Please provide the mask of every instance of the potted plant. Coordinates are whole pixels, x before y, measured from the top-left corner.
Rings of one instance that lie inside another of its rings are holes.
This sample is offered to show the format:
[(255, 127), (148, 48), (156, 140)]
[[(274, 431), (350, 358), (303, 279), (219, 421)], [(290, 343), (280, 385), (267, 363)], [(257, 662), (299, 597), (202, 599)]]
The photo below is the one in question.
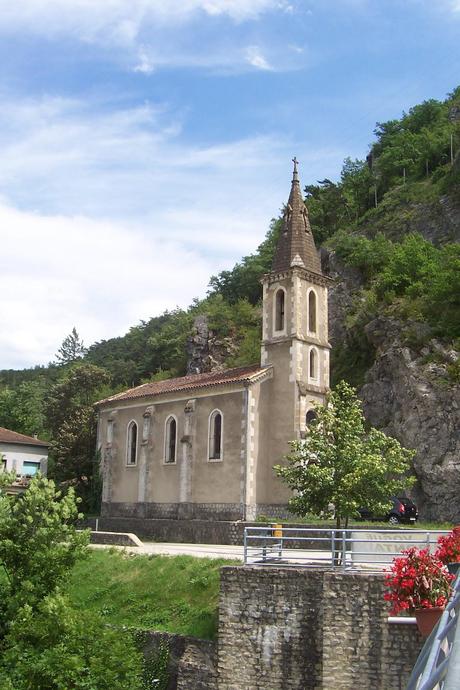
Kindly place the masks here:
[(401, 556), (394, 559), (390, 570), (386, 575), (385, 580), (386, 593), (383, 598), (392, 603), (391, 614), (395, 615), (401, 612), (405, 612), (415, 615), (420, 632), (423, 636), (427, 636), (439, 619), (449, 599), (453, 577), (441, 561), (426, 548), (422, 549), (412, 547), (403, 551)]
[(440, 561), (447, 566), (448, 569), (451, 574), (456, 575), (460, 567), (460, 527), (456, 526), (447, 536), (440, 536), (437, 541), (438, 547), (435, 554)]

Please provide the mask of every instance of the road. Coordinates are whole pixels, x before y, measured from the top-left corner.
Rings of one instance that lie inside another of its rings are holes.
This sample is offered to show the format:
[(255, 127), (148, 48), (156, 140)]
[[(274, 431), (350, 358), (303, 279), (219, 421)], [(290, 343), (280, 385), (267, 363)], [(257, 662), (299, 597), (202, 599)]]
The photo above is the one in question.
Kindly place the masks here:
[[(243, 546), (203, 544), (171, 543), (149, 542), (142, 542), (142, 546), (127, 547), (96, 544), (91, 544), (92, 548), (115, 548), (125, 550), (133, 554), (154, 555), (186, 555), (203, 558), (223, 559), (244, 562)], [(282, 554), (284, 563), (294, 564), (299, 563), (330, 565), (331, 561), (331, 555), (329, 551), (298, 550), (289, 550), (285, 549)], [(250, 552), (251, 562), (262, 560), (261, 548)], [(280, 563), (274, 559), (273, 564)], [(278, 555), (277, 551), (274, 555)]]

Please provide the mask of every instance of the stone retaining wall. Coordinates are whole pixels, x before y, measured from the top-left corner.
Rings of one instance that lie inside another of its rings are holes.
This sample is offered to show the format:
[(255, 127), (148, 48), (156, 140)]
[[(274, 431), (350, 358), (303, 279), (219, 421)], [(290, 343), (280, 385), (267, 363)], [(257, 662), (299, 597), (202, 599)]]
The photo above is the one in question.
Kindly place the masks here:
[[(245, 527), (267, 528), (267, 534), (271, 534), (271, 527), (259, 522), (195, 520), (159, 519), (147, 519), (132, 517), (107, 517), (101, 516), (98, 520), (98, 530), (114, 532), (133, 533), (145, 540), (173, 543), (189, 543), (239, 545), (243, 544)], [(301, 541), (294, 540), (283, 542), (283, 548), (310, 548), (316, 550), (330, 550), (329, 542)], [(96, 529), (96, 518), (91, 518), (83, 521), (82, 526), (90, 527), (92, 531)], [(303, 529), (309, 525), (301, 524), (289, 524), (285, 526), (291, 529)], [(296, 536), (294, 532), (289, 532), (290, 536)], [(316, 536), (320, 536), (319, 530)]]
[(168, 667), (169, 680), (167, 690), (217, 690), (216, 663), (216, 646), (214, 642), (186, 636), (153, 631), (146, 631), (141, 634), (142, 639), (140, 643), (143, 652), (147, 659), (151, 657), (155, 658), (160, 652), (162, 646), (166, 646), (169, 652)]
[(218, 663), (218, 690), (335, 690), (403, 690), (421, 648), (422, 641), (415, 626), (388, 624), (388, 606), (383, 599), (383, 574), (345, 573), (297, 568), (227, 567), (222, 568), (219, 620)]
[(183, 636), (152, 632), (143, 633), (142, 646), (146, 655), (155, 655), (164, 642), (170, 651), (168, 690), (357, 690), (403, 690), (423, 643), (416, 627), (409, 624), (388, 624), (388, 604), (383, 599), (383, 575), (374, 573), (347, 573), (316, 569), (278, 567), (274, 568), (226, 566), (221, 569), (221, 581), (217, 651), (215, 643)]
[(111, 532), (101, 531), (92, 531), (90, 535), (90, 543), (94, 544), (115, 545), (130, 547), (137, 547), (142, 546), (142, 543), (136, 535), (132, 533)]

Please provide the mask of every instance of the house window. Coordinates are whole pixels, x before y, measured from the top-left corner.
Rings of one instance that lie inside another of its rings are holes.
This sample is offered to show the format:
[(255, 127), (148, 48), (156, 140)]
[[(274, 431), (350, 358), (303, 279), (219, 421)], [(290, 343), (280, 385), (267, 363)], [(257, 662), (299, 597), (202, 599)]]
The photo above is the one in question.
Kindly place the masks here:
[(127, 443), (127, 465), (136, 465), (137, 457), (137, 449), (138, 429), (137, 425), (135, 421), (131, 421), (128, 426)]
[(317, 322), (317, 314), (316, 316), (317, 308), (317, 301), (316, 294), (314, 290), (310, 290), (308, 296), (308, 330), (312, 333), (316, 333), (317, 329), (316, 320)]
[(316, 350), (312, 347), (309, 354), (309, 377), (312, 379), (318, 379), (318, 355)]
[(276, 292), (275, 301), (275, 331), (283, 331), (285, 327), (285, 291), (281, 288)]
[(40, 468), (40, 462), (29, 461), (25, 461), (24, 463), (23, 461), (22, 475), (28, 477), (32, 477), (39, 472)]
[(176, 419), (171, 415), (166, 421), (165, 446), (165, 463), (176, 463), (177, 432), (177, 424)]
[(214, 410), (211, 414), (209, 420), (209, 440), (208, 445), (209, 451), (208, 456), (209, 460), (222, 460), (222, 431), (223, 433), (222, 413), (218, 410)]

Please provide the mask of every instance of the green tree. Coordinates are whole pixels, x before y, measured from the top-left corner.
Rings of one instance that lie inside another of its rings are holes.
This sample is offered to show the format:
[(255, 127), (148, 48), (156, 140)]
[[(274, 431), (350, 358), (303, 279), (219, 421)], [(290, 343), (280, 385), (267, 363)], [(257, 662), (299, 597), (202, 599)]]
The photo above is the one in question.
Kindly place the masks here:
[[(83, 556), (88, 540), (88, 533), (75, 530), (75, 522), (79, 516), (73, 488), (64, 494), (56, 490), (54, 482), (39, 475), (32, 479), (28, 488), (21, 497), (11, 496), (0, 488), (0, 564), (5, 576), (2, 582), (2, 597), (0, 603), (0, 631), (7, 629), (8, 623), (26, 603), (33, 609), (48, 594), (63, 584), (68, 573), (78, 558)], [(11, 477), (0, 475), (0, 487), (4, 488), (10, 483)]]
[(47, 385), (43, 377), (34, 380), (21, 382), (16, 388), (6, 387), (0, 390), (0, 426), (28, 435), (36, 434), (42, 438), (47, 438), (43, 410), (44, 400), (47, 390)]
[(317, 418), (311, 424), (305, 439), (292, 443), (292, 452), (288, 457), (286, 466), (276, 465), (275, 471), (295, 493), (289, 502), (290, 509), (296, 514), (303, 516), (311, 513), (318, 515), (328, 510), (330, 504), (334, 504), (337, 527), (347, 526), (349, 517), (357, 517), (359, 508), (364, 506), (376, 513), (384, 513), (390, 506), (390, 497), (412, 483), (413, 479), (406, 476), (414, 451), (403, 448), (398, 441), (373, 428), (366, 430), (362, 406), (353, 388), (343, 381), (328, 396), (324, 406), (318, 406), (316, 410)]
[(74, 326), (71, 332), (63, 341), (56, 355), (57, 360), (61, 364), (69, 364), (83, 358), (87, 351)]
[[(93, 484), (98, 481), (98, 472), (95, 461), (97, 417), (93, 404), (111, 391), (107, 388), (109, 377), (105, 370), (90, 364), (80, 364), (70, 368), (58, 383), (51, 387), (46, 400), (44, 412), (52, 437), (50, 450), (53, 463), (53, 472), (56, 480), (74, 483), (78, 494), (86, 501), (93, 492)], [(92, 508), (85, 503), (85, 508)]]
[(34, 611), (27, 603), (22, 607), (13, 621), (4, 642), (0, 664), (0, 687), (4, 690), (71, 690), (140, 690), (142, 686), (142, 656), (136, 649), (128, 631), (117, 629), (111, 629), (104, 625), (100, 617), (74, 610), (63, 594), (56, 592), (46, 596)]
[[(73, 488), (64, 495), (56, 489), (53, 482), (38, 475), (32, 481), (25, 493), (20, 497), (9, 495), (0, 489), (0, 584), (2, 591), (0, 602), (0, 687), (4, 690), (123, 690), (141, 690), (141, 657), (134, 647), (132, 639), (122, 632), (108, 629), (99, 618), (73, 610), (62, 590), (76, 561), (85, 555), (89, 534), (75, 530), (75, 521), (79, 516)], [(0, 475), (0, 486), (4, 487), (10, 482), (10, 477)]]
[(366, 161), (358, 160), (353, 160), (348, 157), (344, 162), (341, 174), (341, 183), (344, 196), (349, 210), (354, 220), (355, 221), (373, 205), (373, 191), (375, 182), (370, 169)]

